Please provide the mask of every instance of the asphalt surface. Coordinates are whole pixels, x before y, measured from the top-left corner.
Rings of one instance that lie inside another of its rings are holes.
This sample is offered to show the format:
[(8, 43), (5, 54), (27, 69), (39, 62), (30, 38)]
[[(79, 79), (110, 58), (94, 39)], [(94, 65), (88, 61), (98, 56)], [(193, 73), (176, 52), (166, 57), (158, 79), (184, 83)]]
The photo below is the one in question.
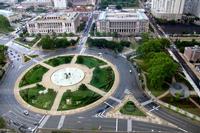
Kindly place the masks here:
[[(198, 133), (200, 129), (200, 126), (192, 123), (192, 122), (184, 119), (180, 116), (174, 115), (170, 113), (164, 109), (159, 107), (156, 103), (152, 102), (145, 106), (146, 109), (149, 110), (156, 115), (178, 126), (180, 129), (161, 125), (132, 120), (122, 119), (116, 119), (106, 118), (105, 115), (112, 107), (118, 105), (120, 100), (122, 100), (128, 91), (131, 94), (141, 103), (142, 103), (151, 99), (143, 92), (140, 86), (137, 74), (138, 74), (134, 66), (124, 58), (116, 54), (111, 51), (105, 49), (85, 48), (83, 54), (95, 55), (98, 56), (98, 53), (102, 53), (102, 57), (110, 62), (116, 66), (118, 71), (120, 75), (120, 82), (115, 93), (111, 96), (116, 99), (108, 98), (107, 100), (96, 107), (81, 113), (69, 116), (65, 116), (60, 127), (61, 118), (64, 116), (46, 116), (29, 111), (29, 115), (26, 115), (23, 113), (25, 109), (17, 102), (14, 96), (13, 91), (14, 85), (19, 75), (28, 68), (35, 64), (38, 61), (51, 57), (63, 54), (75, 54), (79, 53), (83, 50), (85, 42), (88, 36), (89, 29), (92, 23), (92, 15), (88, 22), (89, 25), (85, 30), (80, 42), (81, 42), (77, 48), (64, 49), (53, 51), (32, 51), (17, 44), (10, 42), (11, 38), (10, 37), (7, 41), (4, 37), (0, 39), (0, 43), (9, 45), (8, 54), (11, 62), (3, 78), (0, 83), (0, 113), (8, 122), (9, 126), (21, 132), (32, 132), (37, 131), (38, 127), (42, 128), (61, 129), (69, 129), (92, 130), (109, 131), (134, 132), (132, 131), (145, 132), (186, 132)], [(22, 63), (22, 54), (31, 54), (39, 54), (39, 57), (30, 61), (26, 63)], [(132, 73), (128, 72), (132, 69)], [(110, 107), (105, 103), (109, 103)]]

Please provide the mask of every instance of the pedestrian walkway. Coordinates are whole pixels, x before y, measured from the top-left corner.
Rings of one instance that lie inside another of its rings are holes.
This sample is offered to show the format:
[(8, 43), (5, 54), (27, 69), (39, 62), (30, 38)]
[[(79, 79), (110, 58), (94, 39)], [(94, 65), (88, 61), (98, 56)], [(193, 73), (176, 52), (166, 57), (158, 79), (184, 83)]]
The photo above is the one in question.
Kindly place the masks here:
[(56, 97), (52, 106), (51, 111), (57, 111), (58, 108), (60, 104), (63, 94), (65, 91), (66, 90), (60, 89), (62, 90), (58, 91)]
[(41, 82), (38, 82), (36, 83), (22, 87), (20, 87), (20, 91), (23, 90), (35, 87), (37, 84), (41, 84)]
[(96, 93), (102, 96), (106, 95), (106, 92), (103, 91), (98, 88), (95, 87), (89, 84), (84, 84), (88, 87), (87, 88)]
[(48, 69), (52, 69), (55, 68), (45, 63), (41, 62), (39, 62), (40, 65), (47, 68)]
[(71, 63), (71, 64), (75, 64), (77, 59), (78, 55), (75, 55), (72, 60)]

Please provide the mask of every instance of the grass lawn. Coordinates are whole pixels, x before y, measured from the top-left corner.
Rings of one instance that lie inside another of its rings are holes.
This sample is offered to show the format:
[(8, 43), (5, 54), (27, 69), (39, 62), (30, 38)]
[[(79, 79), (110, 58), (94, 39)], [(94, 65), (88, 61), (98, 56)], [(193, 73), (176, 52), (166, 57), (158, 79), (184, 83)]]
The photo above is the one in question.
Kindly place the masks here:
[(103, 61), (98, 59), (97, 59), (93, 57), (83, 56), (78, 56), (76, 63), (85, 65), (89, 67), (90, 68), (97, 67), (98, 66), (105, 65), (108, 64)]
[(200, 116), (200, 109), (195, 106), (189, 99), (177, 99), (170, 94), (168, 94), (168, 95), (162, 98), (161, 100), (165, 102), (180, 108), (184, 110), (193, 114), (195, 114), (199, 116)]
[(50, 65), (54, 67), (64, 64), (66, 64), (70, 63), (73, 57), (74, 56), (59, 56), (61, 57), (54, 58), (47, 61), (45, 61), (45, 63)]
[(40, 65), (37, 65), (31, 69), (26, 73), (22, 79), (19, 84), (19, 88), (20, 87), (36, 83), (41, 81), (44, 74), (45, 73), (49, 70), (48, 69)]
[(121, 113), (124, 114), (128, 115), (141, 116), (146, 116), (143, 112), (138, 109), (132, 101), (128, 101), (120, 110)]
[(27, 46), (32, 47), (38, 40), (39, 42), (40, 37), (36, 37), (31, 41), (26, 41), (22, 39), (24, 38), (16, 38), (15, 40), (20, 43), (25, 45), (29, 45)]
[(104, 68), (100, 69), (99, 67), (96, 67), (93, 72), (93, 76), (91, 81), (90, 84), (94, 86), (95, 86), (95, 87), (107, 92), (112, 88), (115, 78), (114, 72), (113, 71), (111, 67)]
[(50, 110), (53, 104), (54, 100), (56, 96), (56, 92), (54, 90), (50, 89), (47, 90), (49, 91), (45, 94), (39, 94), (39, 91), (42, 91), (46, 89), (43, 86), (39, 85), (36, 86), (36, 87), (23, 90), (20, 91), (20, 94), (21, 96), (24, 100), (25, 101), (31, 105), (38, 108), (43, 109)]
[(4, 119), (2, 118), (4, 117), (0, 117), (0, 129), (5, 128), (6, 127), (6, 123)]
[(161, 95), (166, 92), (169, 88), (169, 84), (168, 86), (165, 82), (162, 87), (163, 88), (156, 88), (156, 89), (151, 87), (147, 76), (146, 75), (147, 82), (147, 86), (148, 88), (155, 97), (157, 97)]
[[(85, 85), (81, 85), (78, 90), (73, 92), (69, 91), (67, 91), (63, 94), (58, 110), (67, 110), (79, 108), (90, 104), (96, 101), (102, 97), (98, 94), (89, 90)], [(70, 101), (72, 102), (67, 104), (66, 100), (69, 99), (72, 100)]]

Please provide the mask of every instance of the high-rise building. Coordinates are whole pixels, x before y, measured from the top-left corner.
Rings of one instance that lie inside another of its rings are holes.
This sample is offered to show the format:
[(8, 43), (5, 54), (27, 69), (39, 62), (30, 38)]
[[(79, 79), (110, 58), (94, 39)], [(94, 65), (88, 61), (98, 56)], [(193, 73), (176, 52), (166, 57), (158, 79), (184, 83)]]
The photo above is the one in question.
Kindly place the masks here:
[(66, 0), (53, 0), (54, 4), (54, 7), (57, 9), (66, 9), (67, 7), (67, 5), (68, 1)]
[(189, 13), (200, 18), (200, 0), (186, 0), (185, 5), (184, 13)]
[(184, 10), (185, 0), (152, 0), (151, 9), (151, 13), (157, 18), (165, 19), (170, 20), (176, 20), (181, 19), (182, 15)]

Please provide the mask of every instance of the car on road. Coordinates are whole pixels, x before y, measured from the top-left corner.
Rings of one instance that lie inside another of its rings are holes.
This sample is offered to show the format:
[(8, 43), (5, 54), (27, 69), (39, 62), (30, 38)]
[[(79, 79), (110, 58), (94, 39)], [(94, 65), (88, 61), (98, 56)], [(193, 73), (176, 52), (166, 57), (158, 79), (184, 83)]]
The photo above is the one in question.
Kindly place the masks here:
[(24, 110), (23, 114), (25, 115), (29, 115), (29, 114), (28, 110)]

